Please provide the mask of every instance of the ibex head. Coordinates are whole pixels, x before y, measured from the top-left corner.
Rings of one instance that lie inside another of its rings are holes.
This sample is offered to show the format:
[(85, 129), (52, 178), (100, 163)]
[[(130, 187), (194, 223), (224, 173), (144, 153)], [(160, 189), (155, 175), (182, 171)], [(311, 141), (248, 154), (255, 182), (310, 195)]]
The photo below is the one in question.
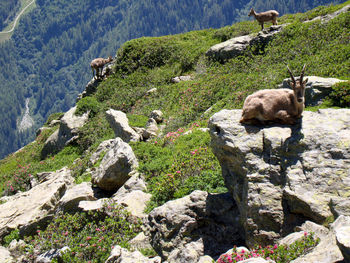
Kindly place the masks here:
[(306, 64), (305, 63), (301, 72), (300, 77), (298, 80), (295, 80), (295, 79), (292, 72), (288, 66), (287, 67), (291, 77), (291, 81), (289, 83), (290, 87), (293, 89), (296, 99), (299, 104), (303, 104), (304, 103), (305, 91), (305, 85), (308, 81), (308, 79), (303, 80), (304, 73), (306, 66)]
[(248, 15), (249, 16), (250, 16), (254, 15), (255, 11), (253, 9), (252, 7)]

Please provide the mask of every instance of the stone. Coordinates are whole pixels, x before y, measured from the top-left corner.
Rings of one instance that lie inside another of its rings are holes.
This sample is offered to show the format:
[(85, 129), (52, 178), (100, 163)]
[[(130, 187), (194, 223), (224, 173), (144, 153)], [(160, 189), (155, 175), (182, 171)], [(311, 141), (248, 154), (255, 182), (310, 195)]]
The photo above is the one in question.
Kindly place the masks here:
[(337, 219), (331, 226), (331, 228), (335, 234), (337, 244), (341, 251), (343, 256), (344, 256), (345, 262), (350, 262), (350, 216), (346, 216), (340, 215)]
[(58, 209), (59, 211), (68, 212), (74, 212), (79, 211), (79, 207), (78, 206), (80, 201), (92, 201), (97, 199), (95, 196), (94, 190), (92, 187), (91, 183), (85, 182), (81, 183), (81, 184), (73, 186), (72, 188), (68, 189), (64, 195), (60, 200), (58, 205)]
[(108, 150), (102, 159), (100, 164), (92, 173), (92, 183), (96, 185), (100, 188), (107, 191), (116, 191), (135, 173), (138, 166), (138, 162), (133, 152), (131, 147), (120, 138), (118, 136), (112, 143), (111, 149)]
[[(321, 104), (323, 99), (325, 99), (332, 91), (332, 86), (340, 82), (344, 82), (347, 80), (342, 80), (335, 78), (326, 78), (315, 76), (304, 76), (303, 80), (308, 79), (308, 80), (305, 86), (305, 106), (315, 106)], [(290, 88), (289, 83), (291, 80), (290, 78), (286, 78), (286, 80), (285, 78), (280, 86), (279, 84), (279, 88)], [(300, 77), (294, 77), (297, 81)]]
[(178, 76), (171, 79), (173, 83), (178, 83), (184, 81), (189, 81), (193, 79), (192, 76), (188, 75), (186, 76)]
[(129, 243), (131, 249), (135, 250), (148, 249), (153, 249), (150, 243), (150, 241), (149, 237), (144, 234), (144, 232), (140, 232), (138, 235), (128, 242), (128, 245)]
[(53, 172), (45, 182), (34, 187), (28, 191), (16, 195), (16, 196), (0, 206), (0, 236), (1, 238), (8, 234), (15, 229), (20, 229), (20, 236), (32, 234), (36, 231), (38, 226), (44, 226), (53, 217), (60, 199), (64, 195), (68, 188), (72, 185), (74, 180), (70, 171), (66, 168)]
[(14, 258), (13, 258), (8, 250), (4, 247), (0, 246), (0, 262), (5, 263), (15, 263), (15, 262)]
[[(329, 217), (333, 216), (329, 201), (337, 199), (339, 203), (348, 200), (350, 193), (350, 150), (348, 146), (350, 142), (350, 109), (325, 109), (318, 112), (303, 111), (303, 116), (299, 123), (291, 126), (275, 124), (263, 126), (240, 125), (241, 110), (223, 110), (213, 115), (209, 121), (212, 148), (222, 167), (222, 172), (226, 185), (236, 202), (240, 212), (240, 220), (244, 228), (246, 242), (249, 247), (255, 244), (267, 245), (273, 243), (280, 238), (280, 232), (290, 233), (293, 228), (308, 219), (320, 224), (324, 223)], [(346, 209), (339, 210), (339, 214)]]
[(67, 144), (71, 143), (78, 138), (77, 134), (80, 127), (82, 127), (86, 122), (88, 118), (88, 113), (85, 113), (81, 116), (75, 116), (76, 108), (75, 106), (68, 111), (64, 114), (60, 121), (60, 125), (58, 130), (56, 131), (47, 139), (41, 152), (41, 159), (45, 159), (48, 155), (57, 153), (64, 148)]
[(211, 257), (207, 255), (203, 256), (201, 256), (198, 261), (197, 263), (212, 263), (216, 261)]
[(53, 259), (57, 259), (59, 263), (61, 258), (62, 253), (64, 253), (70, 250), (70, 248), (66, 246), (64, 247), (60, 249), (51, 249), (51, 250), (44, 253), (38, 256), (34, 261), (34, 263), (51, 263)]
[(214, 258), (218, 256), (232, 246), (232, 244), (241, 242), (240, 235), (240, 228), (238, 220), (238, 212), (233, 200), (228, 194), (211, 194), (201, 191), (194, 191), (189, 195), (182, 198), (170, 201), (150, 212), (148, 217), (148, 221), (145, 226), (145, 234), (150, 238), (152, 247), (163, 259), (169, 262), (197, 262), (201, 256), (208, 255)]
[(163, 115), (162, 111), (158, 110), (153, 110), (150, 115), (149, 117), (155, 120), (158, 124), (162, 122), (163, 120)]
[(106, 118), (114, 132), (116, 137), (120, 137), (123, 141), (127, 143), (131, 141), (140, 141), (140, 135), (134, 130), (129, 126), (128, 119), (125, 113), (115, 110), (111, 109), (107, 111), (106, 112)]
[(242, 55), (249, 46), (258, 45), (265, 45), (272, 40), (274, 36), (282, 30), (285, 25), (276, 25), (259, 32), (256, 36), (254, 35), (245, 35), (236, 37), (215, 45), (210, 48), (206, 53), (206, 56), (212, 59), (217, 61), (224, 62), (232, 58), (237, 56)]
[(122, 248), (119, 246), (115, 246), (111, 252), (111, 254), (109, 258), (104, 262), (107, 263), (156, 263), (161, 263), (161, 258), (159, 257), (152, 258), (148, 258), (144, 256), (138, 251), (130, 252), (126, 249)]
[(159, 130), (157, 124), (156, 120), (152, 119), (154, 118), (149, 118), (149, 119), (145, 127), (145, 129), (142, 134), (143, 139), (146, 140), (152, 137), (155, 137), (157, 134)]
[(78, 208), (83, 211), (86, 212), (91, 211), (95, 211), (102, 210), (102, 209), (104, 205), (109, 203), (109, 198), (103, 198), (93, 201), (80, 201), (78, 205)]

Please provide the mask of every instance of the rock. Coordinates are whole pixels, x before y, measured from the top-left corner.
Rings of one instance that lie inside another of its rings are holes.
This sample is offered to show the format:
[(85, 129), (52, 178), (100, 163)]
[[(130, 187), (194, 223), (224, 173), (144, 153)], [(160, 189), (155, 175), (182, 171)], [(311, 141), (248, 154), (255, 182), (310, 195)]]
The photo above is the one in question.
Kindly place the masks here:
[[(324, 78), (316, 76), (304, 76), (304, 79), (308, 79), (308, 82), (306, 83), (305, 92), (305, 106), (313, 106), (321, 104), (323, 99), (327, 96), (332, 92), (332, 86), (340, 82), (344, 82), (347, 80), (342, 80), (334, 78)], [(284, 79), (281, 85), (279, 85), (279, 88), (290, 88), (289, 84), (290, 78), (286, 78), (288, 79)], [(299, 76), (294, 79), (299, 80)]]
[(350, 216), (350, 200), (339, 199), (337, 198), (332, 198), (329, 205), (330, 205), (331, 210), (335, 218), (339, 217), (340, 215), (349, 216)]
[[(20, 262), (19, 258), (23, 256), (23, 252), (25, 249), (26, 243), (22, 240), (18, 240), (18, 242), (16, 239), (12, 240), (8, 247), (8, 249), (11, 254), (11, 256), (17, 259), (17, 262)], [(1, 259), (0, 262), (2, 262)]]
[(99, 79), (92, 78), (88, 83), (86, 86), (84, 91), (77, 96), (76, 102), (80, 101), (81, 99), (91, 95), (95, 93), (97, 89), (97, 88), (102, 81), (103, 80)]
[(80, 184), (73, 187), (66, 191), (66, 192), (59, 202), (58, 206), (58, 210), (60, 211), (67, 212), (75, 212), (79, 210), (78, 206), (80, 201), (91, 201), (96, 200), (95, 194), (93, 189), (91, 183), (84, 182)]
[(350, 110), (344, 109), (329, 109), (316, 112), (304, 112), (302, 120), (294, 126), (274, 125), (259, 127), (239, 124), (242, 110), (222, 110), (211, 117), (209, 123), (213, 151), (220, 162), (225, 183), (236, 202), (240, 212), (240, 219), (244, 226), (247, 246), (271, 244), (280, 237), (281, 232), (288, 232), (296, 226), (308, 219), (321, 224), (333, 214), (329, 204), (331, 199), (348, 200), (350, 185), (350, 150), (348, 146), (350, 142)]
[(78, 129), (84, 125), (88, 118), (88, 113), (86, 113), (81, 116), (75, 116), (76, 107), (72, 107), (68, 112), (67, 111), (61, 119), (60, 128), (55, 132), (47, 139), (43, 148), (41, 152), (41, 159), (45, 159), (48, 155), (56, 153), (63, 149), (65, 145), (70, 143), (77, 139)]
[(331, 226), (331, 228), (335, 234), (337, 244), (341, 251), (343, 256), (344, 256), (345, 262), (350, 262), (350, 216), (345, 216), (341, 215)]
[(140, 135), (134, 130), (129, 126), (127, 117), (125, 113), (111, 109), (107, 111), (106, 112), (106, 117), (110, 125), (114, 132), (116, 137), (120, 137), (121, 139), (127, 143), (131, 141), (140, 141)]
[(172, 82), (174, 83), (178, 83), (182, 81), (189, 81), (193, 79), (192, 76), (188, 75), (186, 76), (178, 76), (171, 79)]
[(195, 191), (187, 196), (176, 200), (170, 201), (163, 205), (154, 209), (148, 216), (148, 222), (145, 228), (145, 234), (150, 237), (152, 246), (159, 255), (170, 263), (179, 262), (197, 262), (201, 256), (208, 255), (215, 258), (232, 246), (232, 244), (241, 242), (239, 232), (238, 212), (233, 200), (228, 194), (211, 194), (201, 191)]
[(148, 96), (153, 94), (157, 92), (157, 88), (152, 88), (148, 90), (145, 95)]
[(335, 13), (328, 14), (321, 16), (316, 17), (310, 20), (305, 21), (305, 23), (312, 22), (316, 20), (321, 20), (321, 23), (323, 23), (327, 22), (336, 17), (340, 14), (347, 12), (350, 10), (350, 5), (346, 5), (345, 7), (341, 8), (341, 9), (334, 12)]
[(43, 183), (34, 187), (30, 190), (17, 195), (0, 206), (0, 236), (8, 235), (11, 230), (20, 229), (20, 236), (31, 234), (36, 231), (37, 227), (45, 225), (52, 217), (56, 209), (58, 202), (65, 193), (68, 187), (72, 184), (74, 180), (71, 175), (69, 170), (66, 168), (53, 172), (46, 182)]
[[(242, 263), (268, 263), (272, 261), (268, 261), (263, 258), (259, 257), (255, 258), (252, 258), (241, 261), (239, 262)], [(274, 262), (273, 260), (272, 262)]]
[(205, 255), (207, 256), (204, 256), (200, 257), (197, 263), (211, 263), (215, 262), (214, 259), (209, 256)]
[(92, 183), (104, 190), (111, 191), (116, 191), (134, 174), (138, 164), (137, 160), (133, 152), (131, 147), (120, 138), (116, 138), (112, 143), (111, 149), (107, 151), (102, 160), (99, 166), (96, 170), (92, 172)]
[(109, 198), (102, 198), (95, 201), (80, 201), (78, 205), (78, 208), (83, 211), (86, 212), (90, 211), (94, 211), (101, 210), (106, 203), (107, 205), (110, 201)]
[(37, 137), (41, 134), (42, 134), (43, 131), (47, 130), (51, 130), (51, 128), (47, 127), (39, 127), (41, 128), (37, 129), (36, 133), (36, 137)]
[(275, 26), (272, 26), (269, 28), (259, 32), (257, 36), (251, 35), (246, 35), (233, 38), (221, 43), (217, 44), (213, 46), (206, 52), (206, 56), (212, 59), (217, 61), (224, 62), (227, 60), (237, 56), (242, 55), (245, 50), (250, 46), (261, 44), (265, 45), (273, 39), (274, 35), (278, 33), (282, 30), (285, 25), (279, 25)]
[(128, 242), (128, 245), (129, 243), (131, 249), (134, 250), (149, 249), (153, 249), (150, 243), (150, 241), (149, 237), (144, 234), (144, 232), (142, 232), (138, 234), (138, 235)]
[(115, 246), (113, 250), (111, 252), (111, 256), (104, 262), (107, 263), (157, 263), (161, 263), (161, 261), (160, 257), (156, 257), (150, 259), (144, 256), (138, 251), (130, 252), (126, 249), (122, 248), (119, 246)]
[(62, 253), (64, 253), (70, 250), (70, 248), (66, 246), (60, 249), (52, 249), (38, 256), (34, 261), (34, 263), (51, 263), (53, 259), (55, 259), (59, 261), (57, 262), (61, 262), (61, 257)]
[(9, 251), (4, 247), (0, 246), (0, 262), (5, 263), (15, 263), (14, 259), (11, 255)]
[(153, 118), (149, 118), (149, 119), (146, 125), (142, 135), (143, 139), (146, 140), (157, 135), (159, 129), (158, 128), (157, 123)]
[(149, 117), (153, 119), (158, 123), (161, 123), (163, 120), (163, 115), (162, 111), (158, 110), (153, 110), (155, 111), (152, 111)]

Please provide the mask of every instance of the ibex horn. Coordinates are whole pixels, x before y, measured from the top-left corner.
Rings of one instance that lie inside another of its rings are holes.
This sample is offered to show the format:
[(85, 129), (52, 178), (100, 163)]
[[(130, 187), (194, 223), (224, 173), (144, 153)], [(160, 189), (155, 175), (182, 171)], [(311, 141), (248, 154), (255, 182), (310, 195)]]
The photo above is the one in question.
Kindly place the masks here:
[(303, 81), (304, 72), (306, 67), (306, 65), (305, 63), (301, 72), (300, 79), (300, 83), (304, 82)]
[(296, 82), (294, 78), (293, 74), (290, 69), (288, 65), (287, 64), (287, 68), (290, 74), (292, 80), (295, 85)]

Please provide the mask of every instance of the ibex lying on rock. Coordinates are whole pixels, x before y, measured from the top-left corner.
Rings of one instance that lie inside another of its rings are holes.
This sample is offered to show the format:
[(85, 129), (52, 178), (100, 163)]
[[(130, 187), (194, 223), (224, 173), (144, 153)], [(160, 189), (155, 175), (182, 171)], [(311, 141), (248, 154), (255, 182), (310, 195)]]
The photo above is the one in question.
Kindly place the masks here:
[(285, 124), (295, 124), (298, 118), (300, 118), (304, 108), (305, 85), (309, 79), (303, 80), (303, 78), (306, 64), (304, 65), (299, 80), (295, 80), (294, 76), (288, 66), (287, 67), (291, 77), (290, 85), (293, 89), (267, 89), (258, 91), (247, 97), (244, 103), (242, 117), (239, 123), (254, 124), (264, 123), (270, 121)]
[[(92, 70), (93, 76), (95, 79), (95, 74), (94, 70), (96, 70), (96, 77), (99, 78), (101, 77), (102, 72), (104, 65), (108, 63), (113, 61), (113, 59), (110, 55), (109, 58), (106, 59), (102, 58), (97, 58), (91, 61), (90, 65)], [(101, 73), (100, 75), (100, 71), (101, 69)]]
[(265, 12), (257, 13), (252, 8), (249, 13), (248, 16), (252, 16), (253, 15), (259, 23), (261, 26), (263, 31), (264, 27), (264, 22), (272, 21), (273, 25), (277, 25), (277, 18), (279, 15), (279, 13), (278, 12), (274, 10), (270, 10)]

